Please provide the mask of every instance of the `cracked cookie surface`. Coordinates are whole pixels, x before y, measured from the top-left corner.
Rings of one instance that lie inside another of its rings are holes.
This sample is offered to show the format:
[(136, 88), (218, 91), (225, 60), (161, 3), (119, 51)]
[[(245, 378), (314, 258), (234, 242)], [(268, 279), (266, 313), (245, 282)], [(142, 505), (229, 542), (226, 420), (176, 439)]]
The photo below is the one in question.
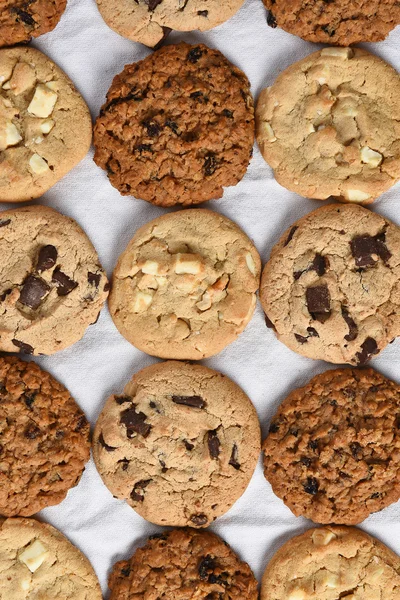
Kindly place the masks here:
[(264, 460), (264, 475), (271, 484), (275, 494), (283, 500), (296, 516), (304, 516), (318, 523), (333, 523), (352, 525), (359, 523), (372, 514), (400, 499), (400, 386), (371, 369), (338, 369), (315, 376), (305, 387), (294, 390), (284, 401), (271, 422), (269, 434), (263, 444)]
[(331, 526), (311, 530), (290, 540), (279, 549), (268, 565), (262, 580), (260, 600), (336, 600), (340, 598), (344, 600), (398, 600), (400, 587), (400, 558), (383, 544), (371, 536), (356, 528)]
[(80, 339), (89, 325), (95, 322), (108, 294), (108, 282), (95, 250), (85, 233), (74, 220), (44, 206), (32, 206), (0, 212), (0, 350), (8, 352), (22, 352), (26, 354), (52, 354), (71, 345)]
[(67, 76), (46, 56), (34, 48), (26, 47), (0, 49), (0, 197), (3, 202), (19, 202), (39, 197), (58, 181), (86, 156), (90, 146), (92, 137), (92, 124), (88, 107)]
[(90, 456), (89, 425), (83, 413), (65, 388), (48, 373), (40, 369), (34, 362), (26, 363), (14, 357), (0, 358), (0, 514), (7, 516), (29, 516), (48, 506), (57, 504), (65, 498), (69, 489), (77, 485), (86, 464)]
[(194, 46), (184, 43), (164, 47), (138, 63), (126, 66), (123, 72), (115, 77), (94, 128), (95, 163), (107, 171), (110, 182), (122, 195), (131, 195), (161, 206), (196, 204), (223, 196), (223, 187), (236, 185), (244, 176), (251, 157), (254, 138), (254, 110), (249, 81), (243, 72), (229, 62), (220, 52), (201, 45)]
[(363, 42), (375, 42), (383, 40), (393, 28), (400, 24), (400, 3), (396, 0), (342, 0), (338, 1), (326, 0), (315, 0), (311, 3), (307, 0), (262, 0), (269, 11), (267, 22), (272, 27), (279, 27), (308, 41), (343, 46)]
[(250, 240), (238, 226), (225, 217), (207, 210), (193, 209), (164, 215), (148, 223), (138, 230), (119, 259), (113, 274), (113, 282), (109, 303), (111, 315), (121, 334), (134, 345), (150, 355), (166, 358), (197, 360), (216, 354), (238, 337), (250, 320), (254, 311), (261, 267), (260, 259), (256, 249)]
[(231, 548), (223, 540), (213, 533), (185, 528), (162, 533), (151, 536), (145, 545), (137, 550), (130, 560), (117, 562), (114, 566), (109, 581), (111, 592), (110, 600), (144, 600), (150, 594), (166, 600), (174, 600), (186, 598), (199, 598), (210, 600), (258, 600), (257, 583), (249, 566), (238, 558)]
[(400, 332), (400, 228), (388, 220), (360, 206), (352, 204), (333, 204), (318, 209), (298, 221), (285, 232), (273, 249), (269, 260), (264, 269), (261, 282), (260, 299), (267, 317), (267, 325), (274, 330), (279, 340), (298, 353), (311, 358), (325, 360), (329, 362), (362, 365), (386, 347)]
[(222, 374), (202, 366), (171, 361), (153, 365), (140, 371), (126, 386), (122, 395), (113, 395), (108, 399), (96, 425), (93, 440), (93, 452), (96, 465), (105, 483), (115, 497), (126, 500), (144, 519), (162, 525), (204, 527), (228, 510), (247, 488), (255, 468), (260, 451), (260, 430), (256, 412), (250, 400), (238, 386)]
[(277, 181), (286, 188), (303, 196), (323, 200), (333, 196), (343, 201), (368, 204), (400, 180), (400, 106), (398, 102), (400, 91), (400, 77), (396, 70), (377, 57), (360, 49), (329, 47), (317, 52), (294, 64), (282, 73), (271, 87), (263, 90), (257, 102), (256, 115), (256, 133), (258, 144), (266, 162), (272, 167)]
[(87, 558), (56, 529), (48, 524), (39, 522), (34, 519), (13, 518), (5, 520), (0, 524), (0, 598), (6, 600), (27, 600), (33, 598), (51, 600), (102, 600), (102, 596), (99, 584), (93, 568)]
[(18, 43), (30, 41), (31, 37), (37, 37), (54, 29), (58, 23), (66, 7), (67, 0), (0, 0), (0, 46), (11, 46)]

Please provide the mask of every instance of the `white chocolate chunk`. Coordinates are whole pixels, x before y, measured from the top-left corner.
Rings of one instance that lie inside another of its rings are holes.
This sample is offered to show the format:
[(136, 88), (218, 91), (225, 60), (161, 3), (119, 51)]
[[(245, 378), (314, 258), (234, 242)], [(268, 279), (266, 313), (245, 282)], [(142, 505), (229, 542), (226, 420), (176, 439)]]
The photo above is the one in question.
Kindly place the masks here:
[(50, 81), (45, 84), (50, 90), (54, 91), (58, 91), (58, 83), (55, 81)]
[(11, 88), (10, 82), (8, 80), (7, 82), (3, 84), (2, 88), (5, 90), (10, 90)]
[(383, 566), (379, 566), (375, 568), (374, 568), (370, 574), (368, 576), (367, 580), (372, 583), (378, 583), (384, 573), (384, 568)]
[(37, 117), (45, 118), (49, 117), (52, 113), (58, 97), (57, 93), (51, 90), (44, 84), (39, 84), (36, 88), (35, 93), (28, 107), (27, 111)]
[(306, 597), (304, 590), (298, 589), (291, 592), (288, 597), (288, 600), (304, 600)]
[(30, 89), (34, 87), (36, 80), (35, 72), (29, 64), (24, 62), (18, 62), (15, 67), (11, 78), (9, 82), (11, 91), (16, 95), (19, 95)]
[(25, 564), (33, 574), (41, 566), (48, 556), (49, 552), (47, 548), (44, 546), (40, 540), (36, 539), (33, 543), (28, 546), (19, 556), (19, 560)]
[(138, 313), (143, 312), (150, 306), (153, 300), (152, 294), (147, 292), (141, 291), (136, 291), (132, 306), (133, 313)]
[(10, 120), (5, 123), (5, 128), (1, 131), (0, 129), (0, 150), (5, 150), (7, 147), (14, 146), (19, 143), (22, 139), (17, 128)]
[(346, 199), (352, 202), (362, 202), (368, 200), (371, 196), (365, 192), (364, 192), (360, 190), (353, 189), (349, 189), (344, 192), (344, 195)]
[(354, 51), (350, 48), (333, 47), (329, 47), (321, 50), (321, 56), (331, 56), (336, 57), (344, 59), (343, 60), (352, 58), (354, 55)]
[(159, 266), (157, 262), (156, 261), (146, 260), (142, 267), (141, 266), (141, 271), (145, 274), (155, 275), (158, 274), (159, 270)]
[(364, 146), (361, 150), (361, 158), (362, 162), (369, 165), (373, 168), (378, 167), (381, 163), (384, 157), (378, 152), (373, 150), (367, 146)]
[(342, 114), (346, 116), (355, 117), (358, 115), (358, 112), (355, 107), (350, 105), (351, 106), (345, 106), (342, 111)]
[(313, 124), (311, 123), (310, 123), (307, 128), (307, 133), (310, 134), (315, 132), (316, 130)]
[(196, 255), (192, 254), (177, 254), (176, 259), (174, 270), (176, 274), (191, 274), (195, 275), (200, 273), (202, 270), (202, 265), (200, 261)]
[(256, 274), (256, 266), (253, 258), (250, 252), (246, 253), (246, 263), (249, 270), (252, 274), (254, 277)]
[(337, 588), (339, 584), (339, 578), (337, 574), (331, 573), (328, 572), (325, 577), (323, 581), (324, 586), (329, 589), (337, 589)]
[(33, 154), (30, 159), (29, 161), (29, 165), (32, 170), (35, 174), (40, 175), (47, 173), (50, 169), (47, 163), (42, 157), (37, 154)]
[(196, 307), (201, 311), (205, 311), (209, 309), (210, 308), (212, 304), (211, 297), (208, 291), (206, 291), (203, 295), (201, 300), (200, 301), (196, 303)]
[(23, 579), (21, 582), (21, 588), (23, 591), (27, 591), (29, 590), (31, 585), (31, 581), (27, 579)]
[(332, 540), (336, 538), (336, 535), (328, 529), (321, 528), (315, 530), (312, 535), (312, 540), (315, 546), (325, 546), (329, 544)]
[(273, 129), (269, 122), (263, 122), (262, 126), (264, 134), (266, 135), (268, 141), (273, 142), (277, 140)]
[(42, 122), (39, 127), (40, 131), (44, 134), (48, 134), (53, 128), (55, 123), (54, 120), (50, 119), (46, 119), (48, 120)]

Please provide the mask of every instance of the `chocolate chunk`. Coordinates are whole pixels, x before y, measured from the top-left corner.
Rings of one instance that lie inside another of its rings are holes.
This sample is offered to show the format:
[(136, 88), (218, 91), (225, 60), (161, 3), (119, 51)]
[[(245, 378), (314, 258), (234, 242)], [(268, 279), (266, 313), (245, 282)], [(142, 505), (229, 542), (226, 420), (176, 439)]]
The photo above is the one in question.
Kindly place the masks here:
[(60, 296), (65, 296), (67, 295), (78, 286), (78, 283), (73, 280), (64, 273), (57, 267), (53, 273), (52, 280), (57, 286), (57, 294)]
[(144, 491), (146, 487), (150, 484), (152, 480), (148, 480), (142, 480), (136, 483), (130, 495), (131, 499), (138, 502), (143, 502), (144, 500)]
[(276, 28), (277, 26), (277, 22), (275, 17), (272, 13), (271, 11), (267, 11), (267, 24), (272, 28)]
[(132, 406), (121, 413), (120, 424), (126, 425), (127, 433), (127, 438), (133, 438), (135, 433), (141, 435), (145, 438), (148, 436), (152, 428), (150, 424), (146, 423), (147, 416), (142, 412), (136, 412), (136, 405), (132, 403)]
[(316, 254), (311, 267), (312, 270), (316, 271), (319, 276), (323, 276), (329, 266), (329, 260), (325, 257), (320, 254)]
[(238, 449), (236, 444), (234, 444), (232, 450), (230, 459), (228, 464), (232, 466), (234, 469), (239, 470), (241, 465), (240, 464), (238, 461)]
[(299, 343), (303, 344), (308, 342), (308, 336), (306, 337), (295, 333), (294, 335), (296, 339)]
[(205, 580), (207, 580), (209, 576), (214, 570), (216, 567), (216, 563), (214, 558), (209, 555), (206, 555), (200, 562), (198, 568), (198, 572), (200, 579)]
[(88, 422), (85, 416), (86, 415), (80, 415), (78, 414), (77, 416), (78, 418), (76, 426), (74, 430), (76, 432), (78, 432), (88, 425)]
[(371, 266), (375, 265), (378, 259), (378, 249), (376, 240), (373, 236), (365, 235), (363, 236), (359, 236), (353, 239), (350, 243), (352, 254), (355, 259), (356, 267), (364, 267)]
[(101, 275), (97, 273), (88, 272), (88, 281), (89, 285), (96, 286), (94, 287), (98, 288), (100, 283), (101, 277)]
[(11, 223), (11, 219), (1, 220), (0, 218), (0, 228), (6, 226)]
[(12, 343), (17, 347), (19, 348), (21, 352), (28, 355), (33, 354), (34, 350), (34, 348), (30, 345), (24, 342), (20, 341), (16, 339), (12, 339)]
[(390, 251), (388, 249), (385, 242), (386, 242), (386, 232), (381, 232), (383, 233), (378, 234), (375, 238), (377, 242), (378, 253), (383, 262), (386, 263), (388, 262), (392, 255)]
[(198, 526), (202, 526), (207, 524), (208, 520), (207, 516), (203, 514), (195, 514), (190, 517), (190, 521), (195, 525)]
[(203, 409), (206, 405), (206, 403), (202, 397), (197, 395), (191, 396), (184, 396), (172, 395), (172, 401), (176, 404), (183, 405), (194, 408)]
[(284, 244), (284, 248), (285, 247), (289, 244), (293, 237), (295, 232), (298, 228), (298, 226), (293, 226), (290, 231), (288, 236)]
[(311, 495), (315, 495), (318, 493), (319, 487), (318, 480), (313, 477), (308, 477), (305, 483), (303, 483), (304, 491), (309, 494)]
[(104, 433), (100, 433), (98, 440), (101, 446), (108, 452), (112, 452), (116, 450), (116, 447), (113, 447), (107, 444), (104, 439), (103, 434)]
[(29, 410), (32, 410), (32, 406), (34, 402), (36, 394), (34, 393), (32, 394), (28, 394), (30, 395), (24, 394), (23, 398), (25, 404)]
[(163, 35), (162, 37), (154, 47), (153, 45), (153, 50), (157, 50), (161, 47), (163, 43), (169, 35), (171, 33), (172, 29), (168, 27), (162, 26)]
[(117, 396), (116, 395), (115, 400), (118, 405), (121, 405), (125, 403), (129, 403), (132, 402), (132, 397), (124, 395), (122, 396)]
[(36, 22), (32, 16), (32, 15), (27, 12), (26, 11), (19, 8), (14, 8), (14, 7), (10, 10), (17, 15), (18, 20), (31, 27), (35, 26)]
[(194, 446), (194, 445), (189, 442), (185, 439), (184, 438), (183, 442), (187, 450), (189, 451), (193, 450)]
[(45, 281), (40, 278), (36, 277), (30, 274), (25, 280), (21, 289), (20, 294), (19, 301), (24, 305), (34, 310), (36, 310), (40, 305), (43, 299), (46, 297), (50, 290), (50, 288)]
[(362, 351), (357, 353), (356, 356), (359, 365), (364, 365), (374, 355), (378, 354), (379, 350), (376, 342), (373, 338), (369, 337), (365, 339), (365, 340), (361, 346)]
[(40, 430), (36, 425), (32, 423), (27, 426), (24, 432), (24, 436), (28, 439), (34, 440), (35, 439), (40, 435)]
[(117, 463), (122, 465), (122, 470), (125, 471), (127, 470), (130, 462), (128, 459), (125, 458), (118, 461), (117, 462)]
[(162, 473), (163, 473), (167, 472), (168, 468), (167, 470), (166, 464), (163, 460), (159, 459), (160, 466), (162, 467)]
[(144, 0), (147, 5), (148, 5), (149, 11), (154, 11), (155, 9), (163, 0)]
[(306, 293), (306, 300), (308, 311), (312, 315), (314, 319), (319, 320), (325, 316), (329, 316), (330, 312), (330, 296), (328, 287), (325, 284), (323, 285), (307, 288)]
[(40, 249), (38, 257), (37, 264), (36, 268), (38, 272), (42, 272), (50, 269), (55, 266), (57, 260), (58, 254), (56, 248), (52, 245), (46, 245)]
[(216, 430), (212, 430), (207, 432), (207, 441), (209, 452), (211, 459), (218, 459), (218, 457), (220, 453), (220, 442)]
[(200, 16), (202, 16), (206, 18), (208, 15), (208, 10), (201, 10), (196, 13)]
[(358, 328), (354, 320), (351, 318), (347, 309), (344, 305), (341, 308), (342, 316), (349, 328), (349, 333), (343, 337), (348, 341), (353, 341), (358, 335)]
[(193, 47), (189, 52), (187, 56), (187, 60), (192, 64), (196, 64), (203, 54), (203, 52), (200, 47)]
[(311, 327), (307, 327), (307, 332), (309, 333), (309, 337), (319, 337), (319, 335), (315, 328)]
[(210, 176), (214, 174), (217, 168), (217, 160), (215, 156), (211, 154), (210, 154), (205, 157), (203, 168), (204, 173), (206, 176)]
[(276, 331), (276, 329), (274, 325), (267, 315), (265, 315), (265, 322), (267, 327)]

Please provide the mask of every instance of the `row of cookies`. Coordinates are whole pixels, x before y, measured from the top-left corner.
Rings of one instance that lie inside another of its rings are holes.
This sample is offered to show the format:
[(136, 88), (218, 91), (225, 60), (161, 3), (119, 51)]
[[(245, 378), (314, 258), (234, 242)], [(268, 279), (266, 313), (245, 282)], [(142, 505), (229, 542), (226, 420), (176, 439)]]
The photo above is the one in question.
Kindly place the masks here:
[[(252, 155), (255, 131), (253, 102), (247, 77), (218, 51), (202, 45), (193, 46), (182, 43), (165, 47), (137, 63), (128, 66), (115, 77), (94, 128), (95, 162), (106, 171), (111, 184), (121, 193), (164, 206), (196, 204), (223, 196), (223, 187), (235, 185), (244, 177)], [(368, 204), (400, 180), (400, 119), (397, 98), (400, 92), (400, 76), (390, 65), (361, 49), (327, 47), (294, 64), (282, 73), (273, 85), (261, 92), (256, 109), (256, 130), (258, 144), (264, 157), (274, 170), (277, 182), (303, 196), (323, 200), (332, 197), (348, 202)], [(91, 118), (86, 105), (65, 74), (48, 58), (31, 48), (0, 49), (0, 149), (3, 153), (0, 175), (0, 200), (17, 202), (39, 197), (80, 161), (88, 151), (92, 136)]]
[[(289, 32), (310, 41), (335, 44), (345, 46), (358, 42), (377, 41), (384, 39), (388, 33), (400, 23), (400, 10), (395, 0), (384, 0), (377, 2), (362, 0), (356, 3), (346, 0), (339, 3), (325, 0), (317, 0), (311, 4), (303, 0), (293, 0), (289, 7), (284, 0), (262, 0), (268, 10), (267, 23), (273, 28), (279, 26)], [(160, 44), (172, 30), (183, 31), (208, 30), (230, 19), (243, 6), (244, 0), (167, 0), (136, 0), (134, 5), (128, 0), (96, 0), (99, 10), (104, 20), (114, 31), (127, 38), (154, 48)], [(0, 47), (28, 41), (33, 37), (37, 37), (54, 29), (59, 21), (67, 5), (67, 0), (41, 0), (32, 4), (15, 0), (0, 0)]]

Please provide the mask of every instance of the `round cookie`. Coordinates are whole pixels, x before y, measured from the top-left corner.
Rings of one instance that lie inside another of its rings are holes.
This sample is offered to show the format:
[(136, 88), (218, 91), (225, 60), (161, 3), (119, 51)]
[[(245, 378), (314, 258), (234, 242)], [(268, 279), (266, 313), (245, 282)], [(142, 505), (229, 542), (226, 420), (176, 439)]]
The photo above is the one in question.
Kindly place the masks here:
[(298, 221), (285, 232), (273, 249), (269, 260), (264, 269), (261, 282), (260, 299), (267, 317), (267, 325), (274, 329), (279, 340), (298, 353), (308, 357), (335, 363), (362, 365), (386, 347), (400, 332), (400, 266), (397, 259), (400, 251), (400, 229), (393, 223), (379, 215), (354, 204), (333, 204), (318, 209)]
[(257, 582), (249, 566), (240, 560), (227, 544), (216, 535), (208, 531), (201, 531), (185, 528), (162, 533), (151, 536), (145, 545), (137, 550), (130, 560), (119, 562), (115, 564), (109, 580), (109, 587), (111, 591), (110, 600), (144, 600), (152, 596), (166, 600), (175, 600), (179, 598), (195, 598), (211, 600), (258, 600)]
[(274, 171), (276, 180), (286, 188), (303, 196), (323, 200), (333, 196), (343, 201), (368, 204), (395, 184), (400, 178), (400, 105), (397, 99), (400, 94), (400, 76), (391, 66), (372, 54), (360, 49), (330, 47), (321, 50), (292, 65), (282, 73), (271, 87), (263, 90), (258, 100), (256, 111), (257, 140), (264, 158)]
[(107, 171), (110, 182), (122, 195), (131, 195), (160, 206), (185, 205), (196, 204), (223, 196), (223, 187), (236, 185), (244, 176), (251, 157), (254, 139), (254, 110), (249, 81), (243, 72), (233, 65), (218, 51), (202, 45), (192, 46), (184, 43), (164, 47), (138, 63), (126, 66), (122, 73), (115, 77), (94, 128), (95, 163)]
[(261, 267), (260, 259), (256, 249), (248, 237), (232, 221), (221, 215), (207, 210), (193, 209), (168, 214), (151, 221), (138, 230), (119, 259), (113, 274), (113, 283), (109, 303), (110, 312), (115, 324), (123, 336), (139, 349), (151, 355), (166, 358), (197, 360), (216, 354), (237, 338), (249, 322), (254, 311)]
[(67, 76), (45, 55), (30, 46), (0, 49), (0, 198), (2, 202), (18, 202), (38, 198), (58, 181), (85, 157), (90, 147), (92, 135), (92, 124), (88, 107)]
[(14, 518), (5, 520), (0, 526), (0, 571), (2, 575), (0, 579), (0, 597), (9, 600), (26, 600), (35, 598), (42, 600), (102, 600), (101, 590), (93, 568), (87, 558), (56, 529), (48, 524), (39, 522), (33, 519)]
[(307, 599), (332, 600), (339, 598), (346, 600), (374, 600), (380, 598), (387, 600), (397, 600), (400, 586), (400, 558), (382, 543), (364, 532), (355, 528), (333, 526), (310, 530), (290, 540), (279, 549), (268, 565), (262, 580), (260, 600), (303, 600)]
[(11, 352), (20, 351), (27, 354), (52, 354), (71, 345), (80, 339), (89, 325), (95, 322), (108, 294), (108, 282), (95, 250), (85, 233), (74, 220), (44, 206), (31, 206), (0, 212), (0, 350)]
[(342, 0), (336, 2), (329, 0), (314, 0), (310, 2), (305, 0), (262, 0), (269, 11), (267, 22), (269, 26), (274, 28), (278, 26), (290, 33), (312, 42), (331, 44), (338, 46), (345, 46), (361, 42), (376, 42), (385, 39), (389, 32), (400, 23), (400, 4), (395, 0)]
[(98, 470), (106, 485), (115, 497), (126, 500), (142, 517), (154, 523), (162, 525), (202, 527), (209, 525), (215, 518), (225, 513), (245, 491), (253, 474), (260, 451), (260, 429), (256, 412), (250, 400), (238, 386), (222, 374), (199, 365), (170, 361), (155, 364), (138, 372), (126, 386), (123, 395), (113, 395), (108, 399), (96, 425), (93, 440), (93, 455)]
[(134, 41), (139, 42), (153, 48), (162, 42), (172, 29), (180, 31), (208, 30), (230, 19), (240, 8), (245, 0), (138, 0), (134, 3), (130, 0), (96, 0), (100, 12), (107, 25), (121, 35)]
[(26, 363), (15, 357), (0, 358), (0, 514), (7, 516), (29, 516), (48, 506), (56, 505), (65, 498), (69, 489), (77, 484), (84, 469), (84, 465), (90, 459), (89, 425), (83, 413), (65, 388), (48, 373), (42, 370), (34, 362)]
[(10, 46), (18, 43), (30, 41), (31, 37), (35, 38), (54, 29), (58, 23), (66, 7), (67, 0), (0, 0), (0, 47), (5, 46)]
[(352, 525), (362, 522), (371, 513), (378, 511), (397, 501), (400, 497), (400, 386), (371, 369), (346, 369), (342, 368), (317, 375), (305, 386), (290, 393), (272, 420), (268, 436), (263, 444), (264, 458), (264, 475), (271, 484), (275, 494), (283, 500), (296, 516), (304, 516), (318, 523), (328, 524), (333, 523)]

